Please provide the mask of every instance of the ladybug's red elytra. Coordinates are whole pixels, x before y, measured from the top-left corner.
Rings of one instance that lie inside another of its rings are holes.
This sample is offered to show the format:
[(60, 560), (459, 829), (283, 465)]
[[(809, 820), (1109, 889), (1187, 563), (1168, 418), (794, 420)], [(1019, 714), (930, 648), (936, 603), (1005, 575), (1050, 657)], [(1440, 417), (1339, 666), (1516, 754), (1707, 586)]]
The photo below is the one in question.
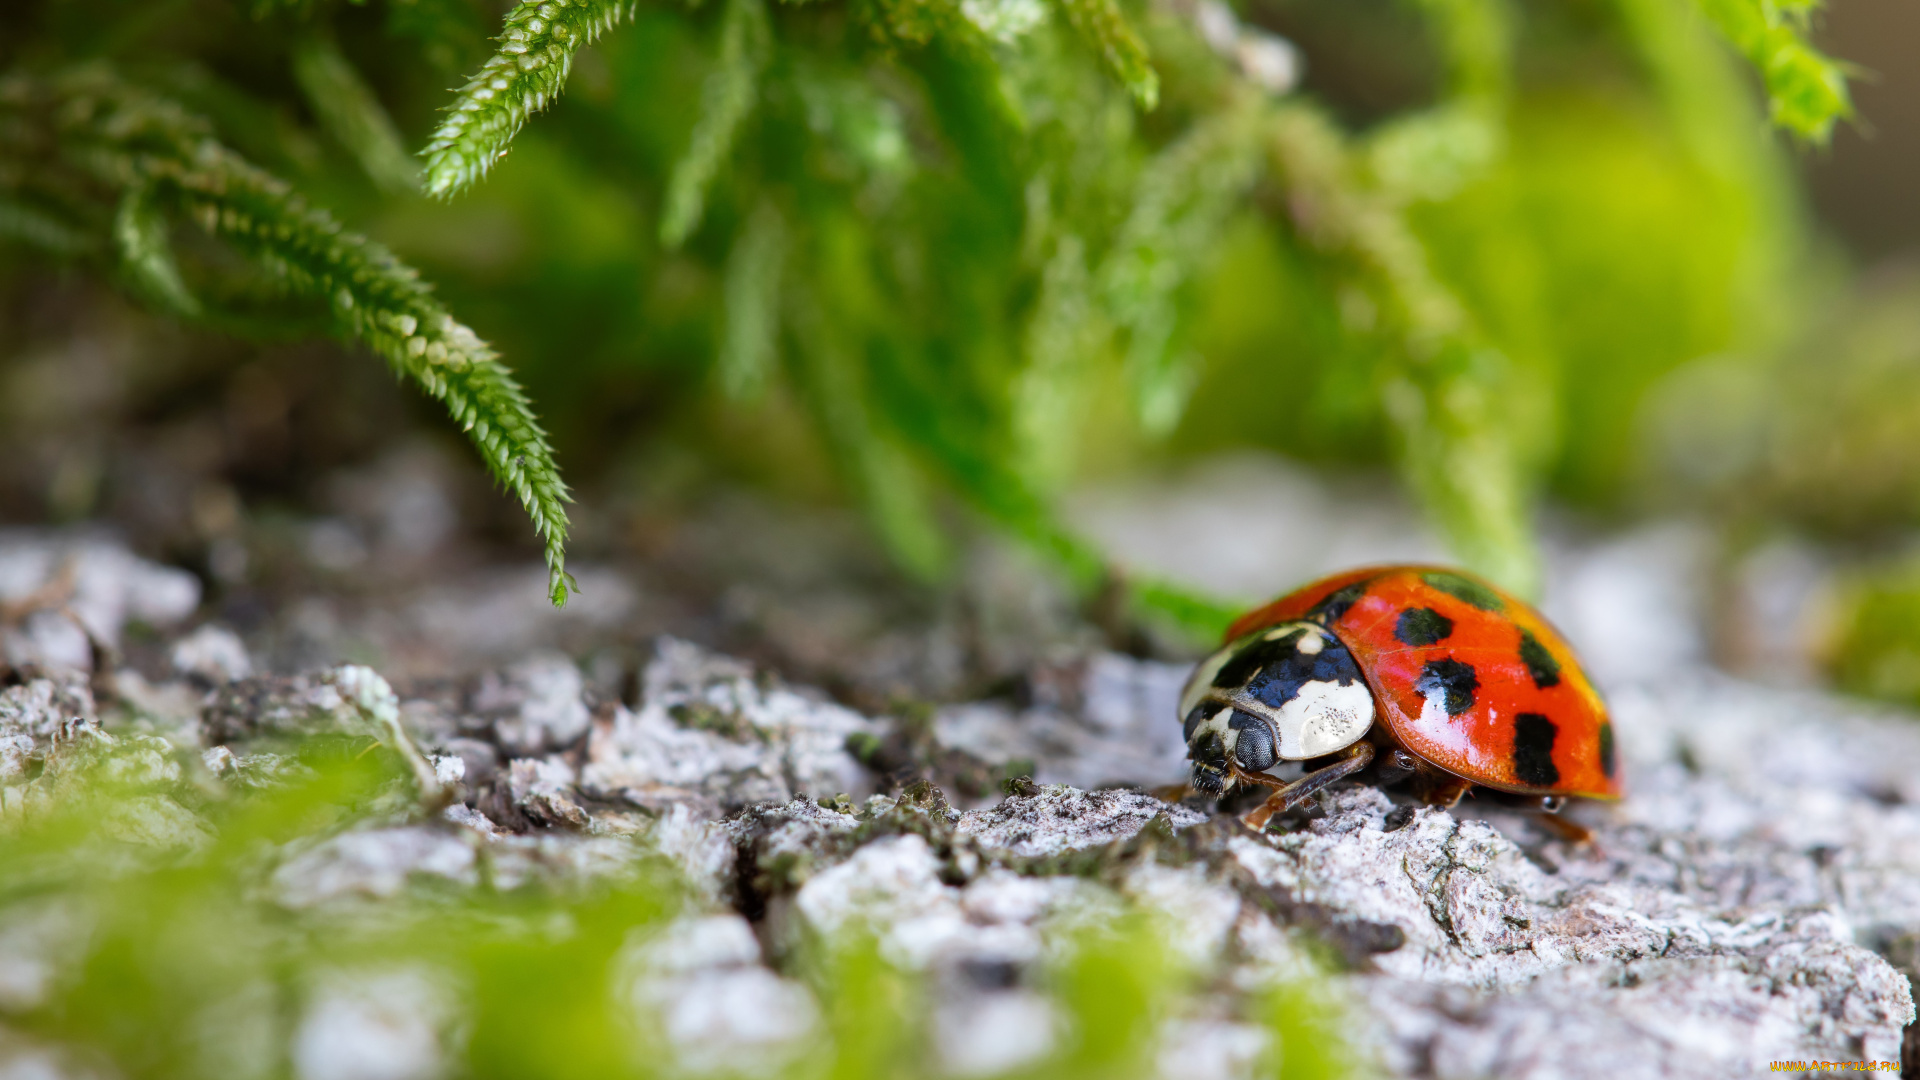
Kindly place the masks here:
[[(1242, 818), (1248, 826), (1262, 830), (1275, 813), (1304, 802), (1328, 784), (1372, 766), (1382, 785), (1412, 779), (1425, 802), (1449, 807), (1475, 785), (1516, 796), (1550, 815), (1570, 796), (1614, 801), (1621, 794), (1612, 727), (1604, 704), (1560, 635), (1533, 608), (1476, 577), (1443, 567), (1393, 565), (1354, 570), (1317, 581), (1242, 617), (1229, 629), (1224, 647), (1197, 665), (1179, 702), (1195, 790), (1217, 796), (1242, 783), (1275, 789), (1265, 803)], [(1288, 783), (1266, 773), (1280, 762), (1307, 762), (1306, 774)], [(1576, 825), (1561, 823), (1569, 836), (1582, 833)]]

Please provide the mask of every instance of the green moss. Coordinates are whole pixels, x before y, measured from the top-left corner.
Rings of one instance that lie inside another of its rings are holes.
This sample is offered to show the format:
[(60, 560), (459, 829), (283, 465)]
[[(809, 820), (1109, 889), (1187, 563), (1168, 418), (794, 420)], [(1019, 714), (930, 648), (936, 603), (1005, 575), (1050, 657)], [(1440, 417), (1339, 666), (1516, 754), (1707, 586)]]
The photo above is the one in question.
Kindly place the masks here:
[(1829, 669), (1836, 684), (1845, 691), (1911, 706), (1920, 706), (1920, 567), (1908, 561), (1856, 576), (1840, 596), (1835, 629), (1828, 647)]
[[(1348, 19), (1339, 57), (1404, 55), (1411, 23), (1423, 25), (1440, 76), (1431, 98), (1363, 99), (1375, 72), (1333, 73), (1325, 109), (1248, 76), (1241, 47), (1216, 49), (1189, 17), (1106, 0), (1036, 4), (903, 0), (645, 7), (609, 0), (516, 4), (504, 15), (480, 0), (380, 0), (381, 19), (338, 3), (197, 5), (191, 19), (103, 0), (29, 0), (0, 23), (31, 65), (9, 70), (9, 169), (0, 171), (0, 236), (39, 263), (80, 259), (161, 310), (238, 333), (311, 334), (318, 318), (234, 299), (271, 284), (321, 301), (336, 333), (362, 341), (446, 404), (541, 533), (563, 599), (566, 491), (531, 403), (478, 333), (505, 346), (578, 467), (601, 471), (650, 438), (697, 446), (721, 466), (780, 478), (832, 461), (841, 495), (862, 505), (904, 570), (933, 581), (953, 571), (957, 516), (979, 517), (1042, 550), (1089, 596), (1109, 578), (1107, 560), (1056, 520), (1058, 494), (1083, 476), (1178, 450), (1256, 443), (1327, 462), (1394, 462), (1465, 563), (1526, 594), (1536, 574), (1530, 506), (1543, 482), (1598, 506), (1622, 501), (1638, 404), (1651, 384), (1690, 356), (1750, 344), (1783, 321), (1801, 224), (1784, 174), (1710, 38), (1657, 0), (1520, 12), (1487, 0), (1426, 0), (1411, 21)], [(1841, 68), (1805, 44), (1812, 5), (1699, 0), (1712, 25), (1759, 69), (1777, 122), (1814, 140), (1849, 112)], [(1213, 628), (1220, 607), (1166, 582), (1136, 589), (1137, 604), (1188, 630)], [(236, 283), (231, 259), (169, 240), (185, 220), (253, 260)], [(286, 174), (281, 187), (223, 149), (218, 168), (185, 165), (186, 133), (196, 154), (237, 146)], [(419, 200), (399, 144), (425, 145), (424, 189), (455, 204)], [(96, 120), (167, 117), (117, 145)], [(438, 293), (365, 236), (378, 234), (418, 259)], [(346, 230), (309, 201), (321, 196), (365, 231)], [(814, 445), (796, 453), (791, 418), (804, 417)], [(454, 62), (473, 65), (460, 90), (444, 89)]]
[[(38, 937), (56, 966), (43, 1001), (8, 1004), (9, 1032), (58, 1045), (129, 1078), (280, 1075), (305, 1012), (330, 980), (359, 973), (406, 973), (438, 1000), (437, 1030), (453, 1076), (612, 1080), (662, 1075), (663, 1050), (648, 1014), (630, 993), (634, 950), (699, 903), (667, 862), (636, 846), (619, 871), (580, 879), (546, 872), (508, 889), (489, 869), (493, 855), (482, 847), (477, 882), (456, 882), (419, 874), (395, 893), (289, 908), (276, 903), (276, 860), (357, 828), (419, 819), (412, 777), (398, 756), (345, 740), (319, 739), (286, 747), (308, 770), (287, 784), (231, 786), (163, 767), (189, 763), (157, 741), (111, 740), (83, 729), (48, 754), (29, 813), (20, 813), (22, 786), (10, 786), (0, 828), (0, 921), (59, 914)], [(1060, 1025), (1053, 1050), (1011, 1076), (1102, 1078), (1156, 1075), (1161, 1025), (1192, 1009), (1207, 980), (1183, 960), (1160, 914), (1127, 901), (1117, 887), (1131, 859), (1177, 857), (1192, 845), (1161, 824), (1090, 859), (1098, 903), (1043, 926), (1047, 959), (1018, 977), (1049, 997)], [(789, 921), (772, 945), (792, 947), (775, 963), (811, 988), (822, 1029), (771, 1075), (880, 1080), (925, 1076), (934, 1047), (929, 1005), (940, 988), (887, 952), (884, 927), (855, 924), (827, 939)], [(1277, 1076), (1333, 1076), (1302, 1063), (1346, 1061), (1348, 1053), (1324, 992), (1301, 987), (1250, 996), (1248, 1021), (1267, 1027), (1284, 1051)], [(823, 858), (882, 836), (914, 831), (951, 860), (947, 874), (956, 884), (989, 865), (976, 857), (963, 874), (944, 796), (929, 783), (910, 787), (894, 809), (868, 816), (841, 797), (833, 806), (864, 815), (853, 835), (828, 839)], [(159, 796), (171, 798), (201, 839), (158, 845), (113, 832), (114, 814)], [(813, 857), (789, 849), (761, 865), (759, 901), (790, 893), (814, 871)]]

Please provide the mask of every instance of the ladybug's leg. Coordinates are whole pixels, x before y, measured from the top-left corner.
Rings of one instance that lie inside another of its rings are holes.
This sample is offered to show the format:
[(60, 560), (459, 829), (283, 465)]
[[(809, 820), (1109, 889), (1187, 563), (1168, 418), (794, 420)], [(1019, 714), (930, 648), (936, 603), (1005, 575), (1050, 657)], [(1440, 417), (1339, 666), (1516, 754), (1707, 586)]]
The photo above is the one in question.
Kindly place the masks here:
[(1537, 807), (1537, 821), (1567, 843), (1578, 844), (1590, 842), (1593, 835), (1589, 829), (1571, 820), (1561, 816), (1560, 812), (1568, 801), (1562, 796), (1549, 796), (1539, 799)]
[(1419, 760), (1403, 749), (1396, 746), (1386, 750), (1375, 770), (1375, 781), (1379, 786), (1388, 787), (1399, 783), (1414, 775), (1418, 770)]
[(1545, 812), (1538, 815), (1538, 821), (1561, 839), (1571, 844), (1579, 844), (1591, 841), (1593, 834), (1589, 829), (1556, 813)]
[[(1352, 745), (1340, 761), (1305, 775), (1289, 783), (1274, 786), (1275, 790), (1264, 803), (1242, 817), (1242, 822), (1256, 831), (1263, 831), (1276, 813), (1299, 805), (1330, 784), (1365, 768), (1374, 758), (1373, 744), (1363, 740)], [(1249, 774), (1242, 779), (1259, 781)]]
[(1422, 769), (1418, 778), (1418, 794), (1426, 805), (1448, 809), (1452, 808), (1474, 785), (1469, 781), (1429, 766)]

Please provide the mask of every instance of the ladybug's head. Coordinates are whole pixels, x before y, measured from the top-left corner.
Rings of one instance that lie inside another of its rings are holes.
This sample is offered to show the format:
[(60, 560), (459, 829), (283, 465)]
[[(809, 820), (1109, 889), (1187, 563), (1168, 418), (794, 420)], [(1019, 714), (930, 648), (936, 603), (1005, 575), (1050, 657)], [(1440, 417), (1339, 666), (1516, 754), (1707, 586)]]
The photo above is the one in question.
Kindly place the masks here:
[(1335, 753), (1363, 738), (1375, 719), (1373, 696), (1350, 651), (1324, 627), (1314, 622), (1292, 622), (1261, 628), (1233, 641), (1198, 665), (1182, 693), (1183, 733), (1193, 767), (1191, 785), (1203, 794), (1218, 795), (1232, 788), (1234, 780), (1228, 758), (1244, 772), (1263, 772), (1281, 761), (1300, 761)]
[(1197, 792), (1210, 797), (1220, 796), (1235, 783), (1228, 767), (1226, 746), (1216, 731), (1207, 731), (1189, 744), (1188, 755), (1192, 763), (1190, 784)]

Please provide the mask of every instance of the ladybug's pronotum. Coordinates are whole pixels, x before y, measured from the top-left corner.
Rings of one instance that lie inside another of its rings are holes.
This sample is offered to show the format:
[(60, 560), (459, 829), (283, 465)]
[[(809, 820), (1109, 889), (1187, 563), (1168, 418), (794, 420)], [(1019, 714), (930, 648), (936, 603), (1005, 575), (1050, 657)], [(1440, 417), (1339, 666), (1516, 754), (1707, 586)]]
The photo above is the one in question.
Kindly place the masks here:
[[(1475, 785), (1510, 794), (1551, 816), (1569, 796), (1614, 800), (1621, 794), (1611, 725), (1604, 705), (1563, 640), (1534, 609), (1477, 578), (1437, 567), (1389, 566), (1352, 571), (1318, 581), (1242, 617), (1229, 629), (1226, 646), (1200, 663), (1188, 681), (1180, 704), (1195, 790), (1216, 797), (1243, 783), (1274, 789), (1268, 799), (1241, 820), (1261, 830), (1275, 813), (1302, 803), (1332, 782), (1372, 766), (1382, 786), (1410, 779), (1427, 804), (1450, 806)], [(1281, 762), (1305, 762), (1306, 774), (1287, 783), (1267, 773)], [(1550, 817), (1572, 836), (1583, 830)]]

